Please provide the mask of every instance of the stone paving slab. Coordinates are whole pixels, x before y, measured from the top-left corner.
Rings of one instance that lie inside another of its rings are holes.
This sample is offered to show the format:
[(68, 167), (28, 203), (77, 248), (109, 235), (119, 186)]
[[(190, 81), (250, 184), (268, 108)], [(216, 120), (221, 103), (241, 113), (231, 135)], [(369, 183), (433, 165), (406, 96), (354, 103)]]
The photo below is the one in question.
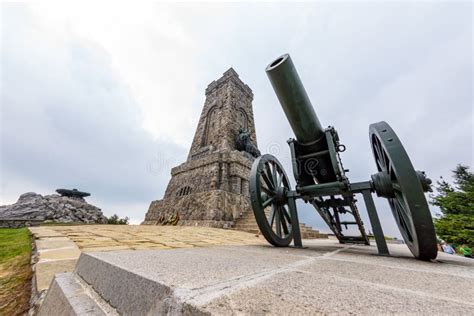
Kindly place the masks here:
[(35, 264), (35, 269), (36, 287), (38, 292), (46, 291), (49, 287), (51, 282), (56, 274), (61, 273), (70, 272), (74, 271), (75, 266), (77, 262), (77, 258), (65, 260), (48, 261), (42, 261)]
[(48, 227), (29, 227), (35, 239), (36, 248), (38, 256), (38, 262), (34, 265), (36, 290), (40, 293), (47, 290), (55, 274), (60, 273), (73, 271), (74, 267), (81, 252), (75, 243), (62, 233)]
[(165, 251), (146, 250), (111, 252), (83, 253), (74, 272), (88, 284), (120, 314), (135, 314), (139, 315), (168, 313), (175, 314), (187, 313), (196, 314), (208, 313), (221, 315), (234, 314), (254, 315), (265, 314), (368, 314), (372, 315), (392, 313), (401, 314), (446, 314), (469, 315), (474, 308), (474, 260), (440, 253), (438, 261), (426, 262), (415, 260), (404, 245), (388, 245), (393, 257), (382, 257), (377, 255), (375, 246), (354, 246), (341, 245), (332, 240), (305, 240), (306, 249), (276, 248), (264, 245), (226, 246), (207, 248), (188, 248)]
[(73, 241), (68, 238), (64, 236), (65, 237), (53, 237), (36, 240), (36, 246), (38, 251), (44, 250), (62, 248), (77, 248), (77, 247)]
[(68, 248), (46, 249), (39, 252), (40, 256), (40, 261), (50, 261), (63, 260), (75, 258), (78, 258), (81, 252), (77, 247), (72, 248)]
[(81, 252), (154, 249), (165, 250), (180, 248), (208, 247), (219, 245), (234, 245), (257, 244), (263, 243), (263, 239), (248, 233), (220, 229), (199, 227), (163, 226), (110, 225), (80, 225), (76, 226), (42, 226), (29, 228), (34, 237), (38, 253), (38, 261), (35, 265), (35, 275), (38, 292), (47, 290), (55, 274), (59, 273), (72, 272)]

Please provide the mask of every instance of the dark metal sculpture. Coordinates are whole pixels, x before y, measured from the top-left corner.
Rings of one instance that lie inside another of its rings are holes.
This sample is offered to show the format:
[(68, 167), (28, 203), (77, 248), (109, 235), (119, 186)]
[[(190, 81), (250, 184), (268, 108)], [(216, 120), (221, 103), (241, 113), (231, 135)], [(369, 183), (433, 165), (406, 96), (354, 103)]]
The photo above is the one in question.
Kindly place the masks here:
[(90, 194), (90, 193), (79, 191), (76, 189), (71, 189), (73, 190), (67, 189), (57, 189), (56, 192), (62, 196), (70, 197), (75, 198), (83, 198), (91, 195)]
[[(340, 142), (336, 131), (332, 126), (323, 130), (289, 55), (283, 55), (271, 63), (266, 69), (267, 74), (296, 137), (288, 140), (291, 153), (293, 172), (296, 182), (295, 190), (291, 189), (289, 180), (279, 161), (272, 155), (265, 154), (254, 161), (251, 172), (250, 185), (251, 201), (256, 220), (263, 235), (274, 246), (288, 246), (293, 239), (295, 247), (302, 247), (301, 238), (295, 200), (300, 199), (313, 205), (341, 243), (359, 243), (369, 245), (369, 239), (366, 233), (356, 205), (355, 194), (362, 194), (371, 223), (379, 254), (388, 255), (388, 250), (372, 196), (372, 192), (387, 199), (405, 242), (415, 257), (424, 260), (435, 259), (437, 252), (436, 240), (432, 219), (424, 193), (430, 190), (430, 181), (422, 171), (415, 171), (405, 150), (396, 134), (386, 122), (380, 122), (370, 125), (369, 130), (370, 141), (378, 172), (372, 176), (370, 181), (351, 183), (345, 173), (339, 154), (347, 149)], [(361, 236), (349, 236), (346, 231), (349, 225), (355, 225)], [(352, 220), (342, 220), (348, 217)]]
[(255, 158), (260, 156), (261, 154), (258, 148), (252, 143), (249, 132), (244, 129), (240, 128), (239, 129), (238, 134), (236, 138), (236, 146), (237, 150), (242, 151), (244, 151), (248, 153)]

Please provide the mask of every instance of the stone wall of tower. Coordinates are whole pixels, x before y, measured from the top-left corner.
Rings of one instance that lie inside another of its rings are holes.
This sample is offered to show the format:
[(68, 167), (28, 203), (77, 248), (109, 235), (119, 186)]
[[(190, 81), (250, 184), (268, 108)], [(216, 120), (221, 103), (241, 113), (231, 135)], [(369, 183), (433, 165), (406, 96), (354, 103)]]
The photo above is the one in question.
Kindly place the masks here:
[(249, 191), (249, 184), (248, 179), (252, 161), (243, 153), (236, 151), (210, 154), (203, 158), (183, 164), (172, 169), (172, 176), (162, 200), (153, 201), (146, 216), (144, 224), (170, 224), (166, 222), (177, 214), (179, 218), (178, 225), (193, 225), (217, 227), (223, 227), (230, 226), (241, 214), (250, 210)]
[(250, 133), (250, 137), (253, 143), (257, 145), (255, 126), (252, 106), (253, 94), (250, 88), (240, 80), (236, 72), (232, 68), (225, 72), (222, 78), (209, 84), (206, 90), (206, 99), (198, 124), (188, 157), (188, 161), (197, 159), (211, 152), (223, 150), (234, 150), (239, 127), (243, 127)]
[[(243, 153), (236, 151), (229, 151), (210, 154), (203, 158), (185, 163), (172, 169), (171, 172), (172, 177), (166, 189), (164, 199), (182, 196), (191, 193), (198, 193), (213, 190), (221, 190), (244, 195), (249, 197), (249, 192), (245, 188), (248, 188), (248, 169), (251, 168), (252, 161)], [(186, 187), (192, 188), (188, 190), (180, 190)], [(240, 183), (245, 183), (242, 187)]]
[(256, 144), (256, 136), (252, 105), (253, 95), (251, 89), (239, 79), (238, 74), (231, 68), (223, 74), (221, 78), (211, 83), (206, 90), (206, 99), (189, 153), (187, 161), (171, 170), (171, 178), (162, 200), (153, 201), (150, 205), (143, 224), (161, 224), (194, 225), (218, 227), (230, 226), (240, 215), (251, 210), (249, 196), (249, 175), (253, 159), (249, 154), (236, 150), (235, 142), (240, 127), (247, 130), (253, 143)]

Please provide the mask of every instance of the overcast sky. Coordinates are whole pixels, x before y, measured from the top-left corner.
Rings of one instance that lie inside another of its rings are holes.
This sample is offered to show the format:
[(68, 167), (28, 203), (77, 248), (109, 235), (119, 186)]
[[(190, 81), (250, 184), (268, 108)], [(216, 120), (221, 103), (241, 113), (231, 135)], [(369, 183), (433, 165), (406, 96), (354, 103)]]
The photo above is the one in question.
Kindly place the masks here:
[[(405, 146), (416, 168), (425, 170), (431, 178), (450, 177), (450, 171), (459, 163), (473, 165), (473, 99), (472, 2), (403, 2), (386, 1), (382, 3), (344, 2), (320, 2), (311, 4), (260, 3), (192, 4), (125, 3), (29, 4), (1, 3), (1, 181), (0, 204), (14, 203), (22, 193), (30, 191), (50, 195), (56, 188), (76, 188), (92, 193), (88, 201), (102, 208), (106, 215), (129, 216), (135, 224), (142, 221), (151, 201), (162, 197), (170, 176), (170, 168), (185, 160), (204, 101), (204, 91), (208, 84), (232, 66), (254, 92), (254, 112), (260, 151), (277, 155), (286, 165), (287, 173), (291, 173), (286, 142), (292, 133), (264, 72), (266, 65), (280, 54), (290, 53), (323, 125), (335, 125), (347, 150), (341, 157), (352, 181), (367, 180), (376, 170), (368, 141), (368, 125), (384, 119), (395, 129)], [(376, 199), (386, 235), (399, 235), (386, 201)], [(300, 215), (306, 223), (323, 230), (327, 229), (314, 211), (302, 206)], [(360, 202), (360, 208), (368, 227), (365, 209)]]

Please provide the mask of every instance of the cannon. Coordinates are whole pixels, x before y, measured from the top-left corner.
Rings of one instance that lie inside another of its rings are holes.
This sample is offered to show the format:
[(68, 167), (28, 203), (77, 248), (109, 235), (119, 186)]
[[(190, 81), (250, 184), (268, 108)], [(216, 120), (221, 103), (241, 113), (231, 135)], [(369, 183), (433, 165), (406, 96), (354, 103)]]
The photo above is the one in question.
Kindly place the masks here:
[(296, 183), (295, 189), (291, 188), (289, 179), (279, 160), (271, 154), (265, 154), (257, 158), (253, 163), (250, 175), (250, 194), (252, 208), (261, 233), (270, 244), (279, 247), (288, 247), (293, 240), (294, 247), (302, 247), (301, 235), (296, 205), (296, 200), (300, 199), (314, 207), (337, 238), (342, 243), (370, 244), (369, 237), (365, 230), (356, 202), (356, 193), (363, 196), (379, 255), (389, 255), (388, 249), (372, 195), (373, 193), (387, 200), (404, 240), (414, 257), (421, 260), (430, 260), (436, 258), (437, 252), (436, 238), (432, 218), (425, 195), (430, 189), (431, 180), (423, 172), (415, 170), (400, 140), (387, 122), (383, 121), (369, 125), (369, 139), (377, 170), (368, 181), (351, 183), (346, 175), (348, 171), (344, 168), (339, 154), (347, 149), (340, 141), (338, 134), (334, 127), (323, 128), (319, 120), (289, 55), (285, 54), (272, 62), (266, 67), (266, 72), (296, 138), (287, 140), (290, 150), (293, 173)]

